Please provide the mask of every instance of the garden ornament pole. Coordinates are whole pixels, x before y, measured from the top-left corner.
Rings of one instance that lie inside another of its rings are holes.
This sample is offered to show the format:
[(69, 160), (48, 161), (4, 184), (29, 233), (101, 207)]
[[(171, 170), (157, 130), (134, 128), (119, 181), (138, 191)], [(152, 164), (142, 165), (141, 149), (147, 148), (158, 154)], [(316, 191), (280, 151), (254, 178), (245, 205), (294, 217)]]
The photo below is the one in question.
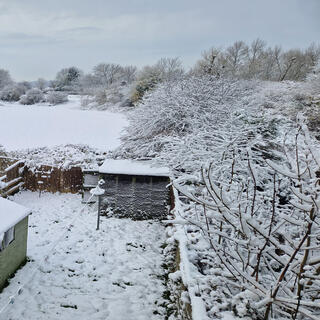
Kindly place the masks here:
[(97, 222), (97, 226), (96, 230), (99, 230), (100, 221), (100, 217), (101, 201), (101, 196), (104, 194), (105, 190), (100, 187), (105, 183), (103, 179), (100, 179), (97, 186), (89, 191), (93, 195), (98, 197), (98, 207)]

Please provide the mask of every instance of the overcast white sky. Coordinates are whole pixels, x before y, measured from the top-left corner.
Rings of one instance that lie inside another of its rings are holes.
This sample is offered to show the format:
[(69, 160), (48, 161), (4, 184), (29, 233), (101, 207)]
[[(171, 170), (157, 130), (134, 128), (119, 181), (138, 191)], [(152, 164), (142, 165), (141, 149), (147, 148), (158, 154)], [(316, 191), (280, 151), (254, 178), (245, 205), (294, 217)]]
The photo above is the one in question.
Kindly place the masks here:
[(313, 42), (320, 44), (320, 0), (142, 0), (0, 0), (0, 68), (8, 69), (15, 80), (34, 80), (40, 77), (52, 80), (61, 68), (75, 65), (87, 72), (95, 65), (101, 62), (141, 65), (152, 64), (162, 57), (181, 57), (186, 67), (190, 66), (201, 56), (201, 52), (213, 46), (228, 46), (238, 39), (250, 42), (258, 37), (264, 40), (270, 45), (280, 45), (285, 49), (298, 47), (305, 48)]

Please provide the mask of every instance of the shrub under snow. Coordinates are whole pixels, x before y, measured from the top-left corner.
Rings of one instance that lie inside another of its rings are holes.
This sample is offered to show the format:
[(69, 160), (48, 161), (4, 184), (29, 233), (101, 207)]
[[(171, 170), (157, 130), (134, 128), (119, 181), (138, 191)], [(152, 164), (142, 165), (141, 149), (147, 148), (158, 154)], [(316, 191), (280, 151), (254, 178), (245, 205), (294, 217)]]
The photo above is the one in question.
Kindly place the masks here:
[(44, 96), (43, 92), (39, 89), (38, 88), (34, 88), (29, 90), (20, 98), (20, 103), (26, 105), (31, 105), (37, 103), (38, 103), (44, 100)]
[(1, 90), (0, 93), (0, 100), (12, 102), (10, 101), (19, 101), (20, 97), (24, 94), (26, 90), (25, 86), (24, 86), (20, 84), (10, 84), (12, 85), (8, 85)]
[(182, 178), (174, 182), (175, 187), (191, 201), (178, 204), (176, 209), (177, 223), (183, 218), (190, 241), (188, 248), (193, 263), (198, 269), (196, 289), (206, 304), (210, 319), (216, 319), (222, 311), (232, 311), (236, 316), (257, 319), (319, 319), (320, 307), (318, 300), (320, 278), (319, 273), (319, 224), (320, 220), (319, 191), (319, 146), (312, 142), (306, 126), (302, 122), (283, 145), (281, 166), (274, 161), (265, 161), (260, 157), (256, 157), (250, 148), (226, 151), (220, 160), (204, 166), (199, 175)]
[[(181, 201), (177, 198), (175, 212), (175, 225), (172, 238), (187, 244), (190, 265), (185, 268), (192, 271), (189, 287), (191, 292), (202, 299), (210, 319), (222, 318), (222, 312), (232, 312), (235, 316), (253, 319), (318, 319), (320, 306), (317, 301), (319, 265), (318, 243), (319, 227), (319, 160), (305, 124), (300, 125), (295, 132), (293, 120), (302, 107), (301, 85), (293, 83), (280, 83), (250, 82), (204, 77), (192, 77), (177, 82), (161, 84), (150, 94), (146, 95), (131, 115), (131, 125), (123, 139), (123, 144), (114, 156), (142, 158), (155, 158), (170, 167), (173, 176), (179, 177), (174, 182), (174, 186), (180, 191)], [(208, 162), (208, 166), (200, 170), (201, 166)]]
[(49, 91), (46, 97), (46, 101), (51, 104), (54, 105), (60, 104), (64, 103), (68, 101), (68, 96), (67, 94), (63, 92), (51, 91), (50, 93)]
[[(156, 152), (160, 151), (162, 144), (161, 139), (170, 136), (184, 136), (208, 125), (214, 127), (228, 119), (231, 109), (234, 109), (240, 99), (245, 98), (245, 96), (251, 89), (250, 83), (242, 81), (230, 81), (225, 79), (221, 80), (211, 77), (194, 77), (174, 82), (168, 82), (159, 84), (155, 90), (145, 96), (142, 101), (132, 113), (130, 118), (132, 126), (128, 128), (128, 133), (123, 137), (124, 146), (131, 150), (132, 154), (137, 157), (142, 156), (151, 156)], [(145, 150), (145, 147), (151, 148), (150, 153)]]

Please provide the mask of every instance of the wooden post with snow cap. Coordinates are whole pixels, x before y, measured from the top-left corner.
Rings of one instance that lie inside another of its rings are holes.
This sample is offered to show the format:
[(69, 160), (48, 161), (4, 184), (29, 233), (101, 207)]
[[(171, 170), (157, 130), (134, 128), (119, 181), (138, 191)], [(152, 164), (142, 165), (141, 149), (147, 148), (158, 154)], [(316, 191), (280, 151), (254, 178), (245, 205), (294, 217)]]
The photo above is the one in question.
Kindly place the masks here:
[(90, 190), (90, 192), (93, 196), (97, 196), (98, 198), (98, 207), (97, 222), (97, 226), (96, 230), (99, 230), (100, 221), (100, 217), (101, 201), (101, 197), (105, 192), (106, 191), (99, 186), (101, 186), (106, 182), (102, 179), (100, 179), (97, 186), (94, 188)]

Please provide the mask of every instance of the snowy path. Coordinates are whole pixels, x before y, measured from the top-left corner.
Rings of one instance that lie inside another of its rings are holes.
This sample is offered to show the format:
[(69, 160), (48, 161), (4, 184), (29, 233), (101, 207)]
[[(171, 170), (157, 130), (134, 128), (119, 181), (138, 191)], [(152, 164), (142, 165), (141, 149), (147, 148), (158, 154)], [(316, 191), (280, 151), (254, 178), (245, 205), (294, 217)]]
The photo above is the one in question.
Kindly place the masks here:
[[(163, 319), (163, 316), (157, 315), (158, 305), (163, 302), (161, 298), (164, 288), (160, 279), (162, 259), (160, 246), (164, 241), (164, 228), (158, 222), (138, 221), (102, 217), (101, 230), (96, 232), (96, 213), (94, 208), (90, 208), (79, 214), (83, 206), (78, 195), (43, 194), (40, 199), (37, 193), (23, 192), (15, 196), (15, 201), (31, 208), (33, 212), (29, 221), (29, 232), (28, 255), (33, 261), (20, 270), (0, 296), (0, 308), (20, 285), (32, 278), (21, 295), (17, 297), (15, 303), (7, 308), (5, 314), (0, 315), (1, 320), (40, 320), (54, 319), (69, 320), (73, 319), (82, 320), (106, 319), (115, 320)], [(60, 236), (77, 214), (78, 217), (66, 232), (49, 258), (47, 262), (43, 260), (56, 239)], [(34, 267), (40, 265), (40, 270), (32, 277)]]

